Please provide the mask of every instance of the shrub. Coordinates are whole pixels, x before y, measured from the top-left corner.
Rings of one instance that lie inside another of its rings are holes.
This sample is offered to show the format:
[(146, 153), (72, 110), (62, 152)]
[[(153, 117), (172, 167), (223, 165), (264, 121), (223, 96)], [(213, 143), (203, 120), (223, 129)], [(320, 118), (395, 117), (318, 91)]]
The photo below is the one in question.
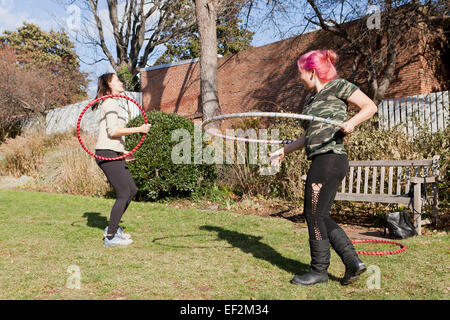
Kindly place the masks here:
[[(137, 185), (138, 191), (137, 197), (142, 200), (149, 200), (153, 201), (168, 197), (175, 197), (188, 196), (197, 191), (206, 184), (207, 185), (215, 179), (215, 169), (214, 165), (199, 164), (193, 164), (194, 146), (194, 124), (190, 121), (176, 114), (169, 114), (159, 111), (152, 111), (147, 114), (147, 119), (152, 126), (146, 138), (141, 146), (134, 154), (136, 160), (128, 163), (128, 165)], [(172, 148), (181, 142), (179, 141), (172, 141), (172, 132), (178, 129), (185, 129), (190, 133), (191, 141), (191, 164), (177, 164), (172, 161)], [(132, 150), (138, 143), (142, 135), (132, 135), (127, 137), (126, 142), (126, 146), (127, 150)], [(128, 127), (137, 127), (144, 123), (143, 116), (139, 116), (128, 123)]]

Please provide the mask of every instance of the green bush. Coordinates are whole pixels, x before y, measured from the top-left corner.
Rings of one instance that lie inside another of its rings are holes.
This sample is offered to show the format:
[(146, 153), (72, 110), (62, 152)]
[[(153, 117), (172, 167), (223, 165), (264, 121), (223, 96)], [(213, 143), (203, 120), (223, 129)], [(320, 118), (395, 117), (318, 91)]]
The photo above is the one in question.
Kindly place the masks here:
[[(190, 121), (176, 114), (169, 114), (159, 111), (152, 111), (146, 114), (148, 121), (152, 126), (144, 142), (141, 146), (134, 154), (136, 161), (128, 162), (128, 166), (135, 180), (138, 190), (137, 197), (141, 200), (148, 200), (153, 201), (171, 197), (178, 197), (189, 196), (212, 182), (215, 178), (215, 165), (194, 164), (194, 124)], [(191, 139), (191, 164), (177, 164), (173, 162), (171, 156), (173, 147), (180, 143), (180, 141), (172, 141), (172, 132), (178, 129), (184, 129), (189, 132)], [(126, 142), (126, 146), (127, 150), (132, 150), (138, 143), (142, 135), (132, 135), (127, 137)], [(137, 127), (144, 123), (143, 116), (139, 116), (128, 123), (128, 127)]]

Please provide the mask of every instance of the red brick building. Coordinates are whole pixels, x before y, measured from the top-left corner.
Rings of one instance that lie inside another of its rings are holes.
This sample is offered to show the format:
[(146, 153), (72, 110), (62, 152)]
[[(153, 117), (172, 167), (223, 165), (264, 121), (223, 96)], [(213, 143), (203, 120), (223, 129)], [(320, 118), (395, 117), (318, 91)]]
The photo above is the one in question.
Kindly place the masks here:
[[(340, 77), (349, 78), (354, 57), (342, 54), (339, 49), (342, 45), (342, 40), (322, 30), (319, 30), (285, 40), (258, 47), (252, 48), (234, 55), (220, 58), (218, 62), (218, 87), (221, 109), (223, 114), (236, 112), (261, 111), (272, 111), (301, 112), (304, 101), (309, 93), (305, 92), (299, 80), (296, 62), (300, 55), (311, 50), (327, 48), (335, 50), (339, 56), (336, 66)], [(183, 62), (170, 65), (152, 67), (141, 71), (141, 90), (143, 94), (143, 105), (146, 110), (161, 110), (168, 113), (176, 113), (191, 119), (201, 118), (199, 102), (200, 96), (200, 66), (198, 60)], [(438, 79), (436, 69), (441, 62), (437, 54), (435, 63), (430, 63), (429, 59), (418, 57), (411, 60), (411, 54), (416, 51), (420, 43), (415, 43), (411, 50), (407, 50), (399, 57), (397, 65), (401, 66), (396, 71), (385, 98), (389, 98), (413, 95), (443, 90), (442, 80)], [(358, 70), (355, 83), (359, 85), (366, 92), (364, 70)]]

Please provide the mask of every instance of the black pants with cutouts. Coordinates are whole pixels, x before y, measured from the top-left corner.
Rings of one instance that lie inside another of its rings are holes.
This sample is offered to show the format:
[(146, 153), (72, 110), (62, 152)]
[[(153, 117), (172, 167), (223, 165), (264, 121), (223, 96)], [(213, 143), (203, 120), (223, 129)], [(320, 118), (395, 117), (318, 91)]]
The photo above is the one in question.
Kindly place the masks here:
[(311, 165), (307, 175), (305, 190), (304, 215), (305, 213), (309, 234), (309, 238), (313, 240), (323, 240), (328, 239), (328, 234), (336, 228), (340, 228), (330, 216), (330, 210), (339, 186), (346, 175), (349, 166), (347, 154), (324, 153), (313, 157)]

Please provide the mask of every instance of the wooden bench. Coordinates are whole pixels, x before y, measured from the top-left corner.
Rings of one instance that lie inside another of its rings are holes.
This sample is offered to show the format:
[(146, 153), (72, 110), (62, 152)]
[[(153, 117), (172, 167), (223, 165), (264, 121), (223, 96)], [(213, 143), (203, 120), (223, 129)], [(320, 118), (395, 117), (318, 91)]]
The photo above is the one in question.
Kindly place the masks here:
[[(431, 203), (432, 207), (432, 216), (438, 219), (438, 189), (439, 167), (439, 156), (435, 156), (431, 160), (384, 160), (362, 161), (349, 161), (349, 171), (346, 177), (344, 178), (336, 196), (335, 200), (400, 204), (407, 206), (414, 212), (414, 223), (417, 233), (421, 234), (422, 225), (430, 223), (429, 219), (422, 221), (422, 208), (424, 203)], [(301, 178), (306, 179), (306, 175)]]

